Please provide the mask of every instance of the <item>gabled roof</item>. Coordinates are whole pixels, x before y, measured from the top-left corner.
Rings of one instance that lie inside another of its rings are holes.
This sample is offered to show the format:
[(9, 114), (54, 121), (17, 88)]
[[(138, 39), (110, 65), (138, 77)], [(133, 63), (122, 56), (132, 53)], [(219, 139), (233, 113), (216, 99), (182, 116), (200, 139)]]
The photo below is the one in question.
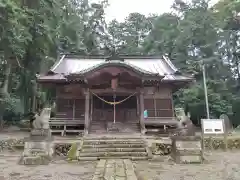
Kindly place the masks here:
[(126, 67), (131, 69), (139, 73), (150, 76), (158, 76), (164, 81), (190, 81), (193, 79), (190, 77), (184, 76), (180, 74), (180, 73), (177, 69), (168, 58), (164, 56), (160, 57), (152, 56), (122, 56), (118, 59), (113, 59), (109, 60), (107, 56), (85, 56), (67, 55), (63, 55), (60, 60), (55, 63), (47, 75), (41, 76), (38, 79), (43, 81), (49, 79), (53, 78), (53, 80), (66, 80), (66, 77), (70, 75), (84, 75), (84, 74), (106, 66), (117, 66), (117, 65)]

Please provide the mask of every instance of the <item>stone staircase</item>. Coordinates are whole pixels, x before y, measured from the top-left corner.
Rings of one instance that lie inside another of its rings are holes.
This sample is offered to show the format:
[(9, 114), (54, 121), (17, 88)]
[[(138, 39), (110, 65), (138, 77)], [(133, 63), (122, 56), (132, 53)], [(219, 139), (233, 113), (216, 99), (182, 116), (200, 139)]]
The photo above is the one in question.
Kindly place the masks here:
[(127, 122), (123, 124), (127, 127), (128, 127), (129, 130), (130, 128), (130, 132), (140, 132), (140, 123), (137, 121), (127, 121)]
[[(124, 122), (116, 122), (114, 126), (119, 127), (117, 128), (121, 131), (117, 131), (117, 132), (113, 130), (113, 133), (140, 133), (140, 123), (137, 121), (126, 121)], [(102, 134), (111, 133), (108, 129), (108, 123), (103, 122), (99, 121), (92, 121), (90, 127), (89, 134)]]
[(104, 137), (93, 137), (87, 136), (89, 137), (84, 137), (84, 139), (81, 147), (79, 150), (79, 160), (89, 160), (110, 159), (122, 159), (141, 160), (145, 160), (152, 156), (149, 152), (150, 152), (145, 144), (145, 142), (140, 136), (136, 137), (132, 136), (126, 136), (110, 137), (112, 136)]
[(97, 133), (95, 134), (100, 133), (106, 133), (106, 128), (104, 123), (100, 121), (93, 121), (89, 124), (92, 124), (90, 126), (90, 130), (89, 132), (90, 134), (94, 134)]

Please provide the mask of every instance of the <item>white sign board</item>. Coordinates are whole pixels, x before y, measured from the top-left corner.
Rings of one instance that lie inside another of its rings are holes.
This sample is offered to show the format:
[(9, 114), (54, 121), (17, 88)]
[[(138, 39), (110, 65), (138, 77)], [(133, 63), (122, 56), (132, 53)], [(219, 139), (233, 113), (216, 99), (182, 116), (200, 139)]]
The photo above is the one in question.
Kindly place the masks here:
[(202, 130), (204, 134), (224, 134), (225, 129), (224, 126), (224, 120), (222, 119), (202, 119)]

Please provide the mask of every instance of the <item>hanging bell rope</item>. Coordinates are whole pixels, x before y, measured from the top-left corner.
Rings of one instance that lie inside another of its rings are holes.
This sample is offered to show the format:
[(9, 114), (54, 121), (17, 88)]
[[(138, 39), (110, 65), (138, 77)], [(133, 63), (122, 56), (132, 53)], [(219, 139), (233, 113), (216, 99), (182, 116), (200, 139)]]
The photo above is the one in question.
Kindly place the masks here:
[(93, 92), (91, 92), (92, 94), (102, 101), (108, 104), (112, 105), (116, 105), (120, 104), (124, 102), (136, 94), (138, 92), (135, 92), (124, 99), (120, 101), (116, 102), (117, 101), (109, 102), (111, 101), (107, 101), (99, 96)]

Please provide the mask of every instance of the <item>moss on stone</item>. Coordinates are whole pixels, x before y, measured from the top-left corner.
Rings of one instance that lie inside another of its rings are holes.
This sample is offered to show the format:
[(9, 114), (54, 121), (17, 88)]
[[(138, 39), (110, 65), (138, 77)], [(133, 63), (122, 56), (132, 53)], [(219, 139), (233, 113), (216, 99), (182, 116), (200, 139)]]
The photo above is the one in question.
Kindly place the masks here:
[(77, 143), (73, 143), (71, 146), (70, 150), (68, 151), (67, 156), (68, 160), (76, 160), (77, 158), (76, 154), (78, 149), (78, 147)]

